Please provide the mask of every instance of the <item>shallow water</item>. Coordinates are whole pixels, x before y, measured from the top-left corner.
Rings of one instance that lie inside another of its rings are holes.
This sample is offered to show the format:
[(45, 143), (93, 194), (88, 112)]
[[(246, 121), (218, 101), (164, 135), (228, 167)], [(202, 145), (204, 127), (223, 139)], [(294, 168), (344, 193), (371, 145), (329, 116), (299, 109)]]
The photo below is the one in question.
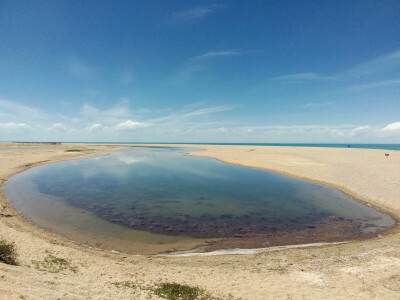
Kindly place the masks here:
[(211, 238), (246, 238), (279, 232), (292, 232), (298, 230), (312, 230), (317, 224), (325, 224), (329, 221), (346, 222), (352, 227), (351, 235), (355, 235), (355, 230), (361, 234), (378, 233), (394, 225), (395, 221), (387, 215), (352, 199), (336, 189), (267, 171), (227, 164), (209, 158), (185, 156), (183, 152), (189, 149), (165, 148), (134, 148), (124, 151), (113, 152), (108, 156), (82, 160), (61, 162), (32, 168), (11, 178), (5, 186), (6, 196), (23, 215), (40, 226), (76, 239), (81, 234), (86, 234), (81, 240), (95, 238), (101, 241), (99, 246), (106, 243), (105, 238), (116, 239), (114, 243), (142, 243), (144, 249), (146, 244), (164, 245), (157, 250), (164, 251), (179, 248), (179, 242), (187, 248)]

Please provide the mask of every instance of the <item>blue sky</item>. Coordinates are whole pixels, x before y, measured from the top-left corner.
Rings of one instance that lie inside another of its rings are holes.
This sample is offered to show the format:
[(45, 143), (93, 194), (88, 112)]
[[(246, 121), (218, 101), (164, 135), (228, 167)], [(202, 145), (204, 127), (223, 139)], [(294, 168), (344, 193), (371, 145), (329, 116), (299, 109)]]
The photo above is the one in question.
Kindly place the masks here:
[(287, 142), (400, 143), (400, 1), (394, 1), (199, 1), (4, 1), (0, 2), (0, 140), (147, 142)]

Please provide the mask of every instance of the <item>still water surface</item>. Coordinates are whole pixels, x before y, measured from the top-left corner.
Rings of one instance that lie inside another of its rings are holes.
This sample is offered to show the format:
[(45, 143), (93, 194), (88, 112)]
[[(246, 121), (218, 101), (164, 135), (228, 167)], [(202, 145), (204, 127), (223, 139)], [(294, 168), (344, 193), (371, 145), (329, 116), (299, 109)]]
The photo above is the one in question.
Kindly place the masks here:
[(117, 243), (138, 243), (145, 249), (147, 244), (164, 245), (157, 250), (163, 251), (179, 248), (179, 243), (187, 243), (183, 248), (190, 248), (204, 239), (221, 238), (234, 238), (271, 232), (315, 228), (315, 223), (330, 217), (349, 222), (362, 234), (378, 233), (393, 225), (395, 221), (391, 217), (352, 199), (336, 189), (263, 170), (227, 164), (209, 158), (185, 156), (184, 152), (190, 149), (161, 147), (157, 148), (134, 148), (124, 151), (113, 152), (108, 156), (81, 160), (60, 162), (33, 168), (12, 177), (5, 186), (6, 195), (17, 209), (27, 218), (42, 227), (84, 242), (88, 239), (98, 239), (97, 247), (105, 243), (105, 236)]

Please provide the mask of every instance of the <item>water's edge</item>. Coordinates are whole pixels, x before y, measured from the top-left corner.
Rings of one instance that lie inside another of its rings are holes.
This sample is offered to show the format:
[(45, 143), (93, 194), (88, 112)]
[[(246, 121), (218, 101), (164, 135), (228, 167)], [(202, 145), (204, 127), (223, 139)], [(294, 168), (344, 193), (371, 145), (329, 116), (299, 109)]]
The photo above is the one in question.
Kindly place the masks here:
[[(383, 207), (378, 204), (371, 203), (366, 199), (365, 199), (354, 192), (350, 191), (350, 189), (343, 187), (327, 182), (310, 178), (309, 177), (301, 176), (277, 169), (264, 167), (259, 167), (251, 166), (222, 159), (210, 156), (205, 156), (227, 164), (230, 164), (250, 168), (265, 170), (277, 173), (294, 178), (300, 179), (306, 181), (315, 183), (330, 187), (338, 190), (342, 192), (349, 197), (355, 201), (359, 202), (386, 214), (393, 218), (396, 222), (396, 224), (386, 232), (385, 230), (384, 236), (393, 230), (400, 230), (400, 215), (395, 214), (393, 211)], [(188, 152), (184, 155), (191, 156), (198, 156), (191, 153), (193, 152)], [(198, 148), (205, 152), (207, 150), (204, 148)], [(381, 149), (373, 149), (376, 150), (383, 150)]]
[[(299, 176), (275, 169), (271, 169), (260, 167), (253, 167), (227, 161), (220, 159), (214, 158), (224, 163), (253, 168), (266, 170), (279, 173), (287, 176), (317, 183), (337, 189), (359, 202), (363, 203), (376, 209), (394, 218), (396, 223), (393, 227), (383, 233), (379, 238), (395, 233), (400, 229), (399, 222), (399, 216), (393, 214), (393, 211), (389, 211), (376, 205), (372, 205), (366, 200), (345, 188), (336, 186), (330, 183)], [(19, 212), (14, 209), (9, 200), (5, 197), (3, 189), (6, 182), (13, 176), (29, 169), (40, 165), (53, 163), (68, 160), (85, 159), (108, 155), (101, 150), (92, 153), (90, 156), (86, 155), (82, 156), (57, 158), (31, 165), (27, 164), (17, 169), (15, 173), (9, 175), (6, 179), (2, 181), (0, 187), (1, 191), (0, 198), (4, 198), (6, 204), (8, 209), (11, 207), (15, 214), (24, 220), (30, 226), (44, 230), (50, 234), (55, 235), (46, 230), (37, 226), (27, 219), (22, 216)], [(330, 243), (321, 243), (305, 244), (289, 245), (273, 247), (249, 249), (239, 249), (219, 250), (205, 253), (188, 251), (185, 255), (195, 255), (199, 254), (210, 255), (233, 254), (248, 254), (257, 253), (265, 251), (283, 250), (289, 248), (310, 247), (322, 246), (340, 244), (346, 242), (334, 242)], [(76, 242), (61, 235), (56, 235), (69, 241)], [(378, 237), (369, 238), (363, 239), (363, 241), (373, 239)], [(184, 154), (191, 156), (191, 151)], [(107, 151), (118, 151), (117, 149)], [(1, 212), (0, 216), (5, 216)], [(202, 150), (201, 145), (198, 148)]]

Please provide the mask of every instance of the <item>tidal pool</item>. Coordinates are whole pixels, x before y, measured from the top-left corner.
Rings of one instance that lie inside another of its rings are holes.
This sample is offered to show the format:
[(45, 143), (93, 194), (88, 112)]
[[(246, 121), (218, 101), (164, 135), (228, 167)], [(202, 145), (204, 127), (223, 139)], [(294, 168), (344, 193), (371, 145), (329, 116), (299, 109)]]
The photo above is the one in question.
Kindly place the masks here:
[(17, 210), (38, 226), (90, 245), (136, 253), (153, 253), (189, 249), (202, 245), (203, 250), (240, 247), (248, 248), (301, 243), (346, 240), (379, 234), (395, 224), (395, 220), (387, 215), (350, 198), (343, 193), (333, 188), (268, 171), (222, 163), (214, 159), (183, 155), (191, 149), (166, 147), (154, 148), (137, 147), (130, 150), (111, 152), (109, 156), (61, 162), (35, 167), (12, 177), (4, 186), (5, 194)]

